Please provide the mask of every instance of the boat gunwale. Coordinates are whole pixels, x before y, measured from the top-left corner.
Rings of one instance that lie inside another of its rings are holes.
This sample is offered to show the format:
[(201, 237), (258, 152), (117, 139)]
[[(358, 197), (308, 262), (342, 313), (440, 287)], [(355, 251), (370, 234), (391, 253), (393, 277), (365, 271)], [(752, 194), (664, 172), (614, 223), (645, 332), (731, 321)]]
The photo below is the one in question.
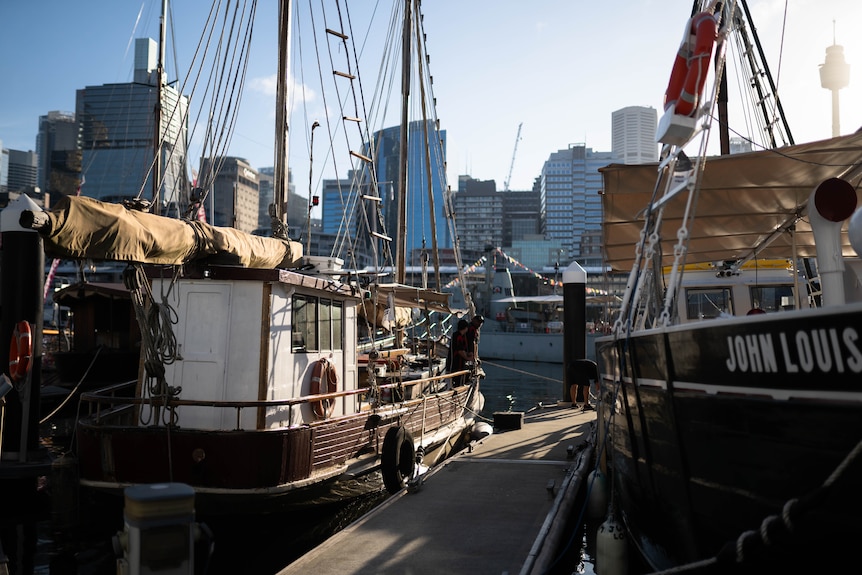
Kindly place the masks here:
[[(237, 422), (241, 420), (241, 410), (245, 408), (261, 408), (300, 405), (325, 400), (371, 393), (372, 387), (357, 388), (357, 389), (310, 395), (278, 400), (250, 400), (246, 401), (226, 400), (199, 400), (168, 397), (158, 406), (164, 408), (179, 406), (188, 406), (237, 409)], [(137, 379), (125, 382), (111, 385), (81, 394), (80, 401), (88, 403), (90, 412), (80, 418), (80, 423), (91, 419), (96, 426), (103, 416), (133, 405), (150, 405), (152, 398), (114, 395), (119, 391), (137, 384)], [(382, 390), (404, 388), (461, 376), (470, 374), (469, 369), (413, 380), (398, 381), (379, 385), (378, 389)], [(438, 395), (444, 391), (457, 391), (460, 387), (469, 388), (468, 384), (398, 402), (392, 402), (391, 405), (403, 404), (423, 400), (429, 396)], [(106, 404), (112, 406), (109, 411), (103, 413), (102, 408)], [(236, 430), (252, 431), (238, 426)], [(359, 411), (345, 416), (363, 413)]]
[(596, 343), (604, 343), (624, 340), (630, 337), (637, 337), (684, 331), (698, 330), (737, 324), (763, 323), (775, 321), (792, 321), (803, 316), (815, 316), (844, 315), (862, 312), (862, 302), (851, 302), (851, 303), (813, 308), (804, 308), (749, 316), (743, 315), (713, 318), (670, 325), (638, 329), (622, 334), (611, 333), (596, 338)]

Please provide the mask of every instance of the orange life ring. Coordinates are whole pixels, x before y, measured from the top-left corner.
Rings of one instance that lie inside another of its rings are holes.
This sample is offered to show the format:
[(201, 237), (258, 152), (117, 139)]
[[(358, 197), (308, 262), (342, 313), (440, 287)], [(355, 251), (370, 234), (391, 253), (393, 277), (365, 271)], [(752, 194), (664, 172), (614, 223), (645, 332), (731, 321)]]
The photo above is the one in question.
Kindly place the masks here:
[[(337, 373), (333, 364), (325, 358), (320, 358), (314, 366), (312, 374), (311, 385), (311, 394), (315, 395), (327, 393), (334, 393), (337, 389)], [(320, 418), (325, 419), (331, 416), (334, 410), (335, 404), (335, 398), (330, 398), (311, 402), (312, 409), (315, 415)]]
[(686, 116), (691, 116), (697, 108), (708, 72), (708, 66), (717, 34), (717, 23), (713, 13), (701, 12), (690, 18), (686, 25), (686, 30), (675, 60), (670, 79), (665, 95), (665, 111), (675, 105), (675, 113)]
[(9, 362), (10, 378), (16, 382), (22, 380), (27, 374), (31, 367), (31, 361), (33, 350), (32, 334), (29, 322), (22, 320), (15, 325), (10, 345)]

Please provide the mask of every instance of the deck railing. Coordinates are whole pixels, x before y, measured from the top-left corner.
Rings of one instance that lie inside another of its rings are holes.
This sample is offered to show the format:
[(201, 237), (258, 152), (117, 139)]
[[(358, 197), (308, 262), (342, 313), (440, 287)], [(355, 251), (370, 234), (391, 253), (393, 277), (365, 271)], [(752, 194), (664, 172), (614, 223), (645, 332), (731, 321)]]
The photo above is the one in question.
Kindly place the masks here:
[[(88, 405), (88, 415), (98, 422), (106, 415), (115, 413), (134, 405), (147, 406), (157, 403), (156, 408), (170, 408), (184, 406), (223, 408), (232, 408), (237, 410), (237, 429), (240, 429), (241, 414), (243, 409), (267, 408), (285, 406), (292, 407), (303, 404), (371, 393), (373, 389), (368, 387), (276, 400), (250, 400), (246, 401), (226, 400), (206, 400), (184, 399), (168, 396), (162, 398), (132, 396), (127, 393), (139, 383), (134, 381), (113, 384), (93, 391), (81, 393), (81, 401)], [(378, 390), (397, 390), (412, 387), (446, 379), (457, 378), (471, 373), (468, 369), (431, 377), (381, 384), (376, 386)], [(394, 393), (392, 403), (400, 403), (394, 400)]]

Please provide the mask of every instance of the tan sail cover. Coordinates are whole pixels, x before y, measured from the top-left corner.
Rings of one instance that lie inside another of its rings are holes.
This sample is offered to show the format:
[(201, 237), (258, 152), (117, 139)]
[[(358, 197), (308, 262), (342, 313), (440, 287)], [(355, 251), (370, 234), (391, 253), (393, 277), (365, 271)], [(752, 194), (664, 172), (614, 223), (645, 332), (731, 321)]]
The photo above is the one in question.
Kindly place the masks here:
[(248, 234), (232, 228), (218, 227), (198, 221), (186, 221), (127, 209), (122, 205), (102, 202), (88, 197), (66, 196), (59, 201), (54, 209), (48, 211), (49, 225), (39, 231), (44, 238), (46, 255), (61, 258), (135, 262), (153, 264), (178, 265), (201, 259), (214, 263), (269, 269), (293, 267), (302, 256), (302, 247), (300, 243)]
[[(857, 187), (857, 202), (860, 198), (858, 166), (862, 160), (862, 133), (811, 143), (763, 151), (707, 158), (690, 237), (687, 261), (691, 263), (742, 259), (750, 256), (755, 249), (758, 258), (793, 258), (793, 237), (786, 230), (795, 224), (797, 255), (801, 257), (815, 257), (814, 240), (805, 210), (810, 193), (827, 178), (841, 177)], [(616, 270), (631, 270), (644, 221), (644, 212), (656, 187), (657, 163), (638, 165), (613, 164), (599, 170), (603, 177), (603, 242), (607, 263)], [(665, 207), (662, 230), (662, 266), (673, 263), (673, 248), (685, 205), (685, 194), (680, 194)], [(847, 237), (845, 224), (841, 239), (844, 256), (855, 255)]]

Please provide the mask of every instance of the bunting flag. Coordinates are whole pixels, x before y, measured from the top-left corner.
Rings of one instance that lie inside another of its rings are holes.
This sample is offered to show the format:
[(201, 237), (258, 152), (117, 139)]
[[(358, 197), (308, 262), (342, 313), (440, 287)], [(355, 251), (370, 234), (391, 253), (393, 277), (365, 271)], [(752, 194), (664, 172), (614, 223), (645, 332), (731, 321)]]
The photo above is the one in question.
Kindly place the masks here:
[[(505, 259), (509, 263), (526, 271), (535, 277), (545, 281), (552, 286), (564, 286), (563, 281), (549, 278), (529, 268), (504, 252), (500, 248), (496, 248), (495, 252)], [(586, 292), (587, 295), (607, 295), (604, 291), (593, 288), (587, 287)]]
[[(559, 287), (563, 286), (563, 282), (543, 275), (529, 268), (514, 258), (503, 252), (500, 248), (496, 248), (493, 253), (494, 258), (491, 265), (496, 268), (496, 259), (498, 255), (510, 264), (526, 271), (536, 278), (543, 280), (552, 286)], [(473, 272), (487, 262), (488, 256), (482, 256), (479, 260), (464, 269), (464, 273), (468, 274)], [(594, 288), (586, 287), (586, 295), (606, 295), (606, 292)], [(456, 277), (444, 286), (444, 289), (458, 285), (459, 279)]]
[[(487, 260), (487, 256), (482, 256), (475, 262), (471, 265), (467, 267), (463, 270), (463, 273), (472, 273), (479, 267)], [(449, 288), (455, 286), (459, 284), (459, 278), (456, 276), (455, 278), (442, 287), (444, 289)]]

